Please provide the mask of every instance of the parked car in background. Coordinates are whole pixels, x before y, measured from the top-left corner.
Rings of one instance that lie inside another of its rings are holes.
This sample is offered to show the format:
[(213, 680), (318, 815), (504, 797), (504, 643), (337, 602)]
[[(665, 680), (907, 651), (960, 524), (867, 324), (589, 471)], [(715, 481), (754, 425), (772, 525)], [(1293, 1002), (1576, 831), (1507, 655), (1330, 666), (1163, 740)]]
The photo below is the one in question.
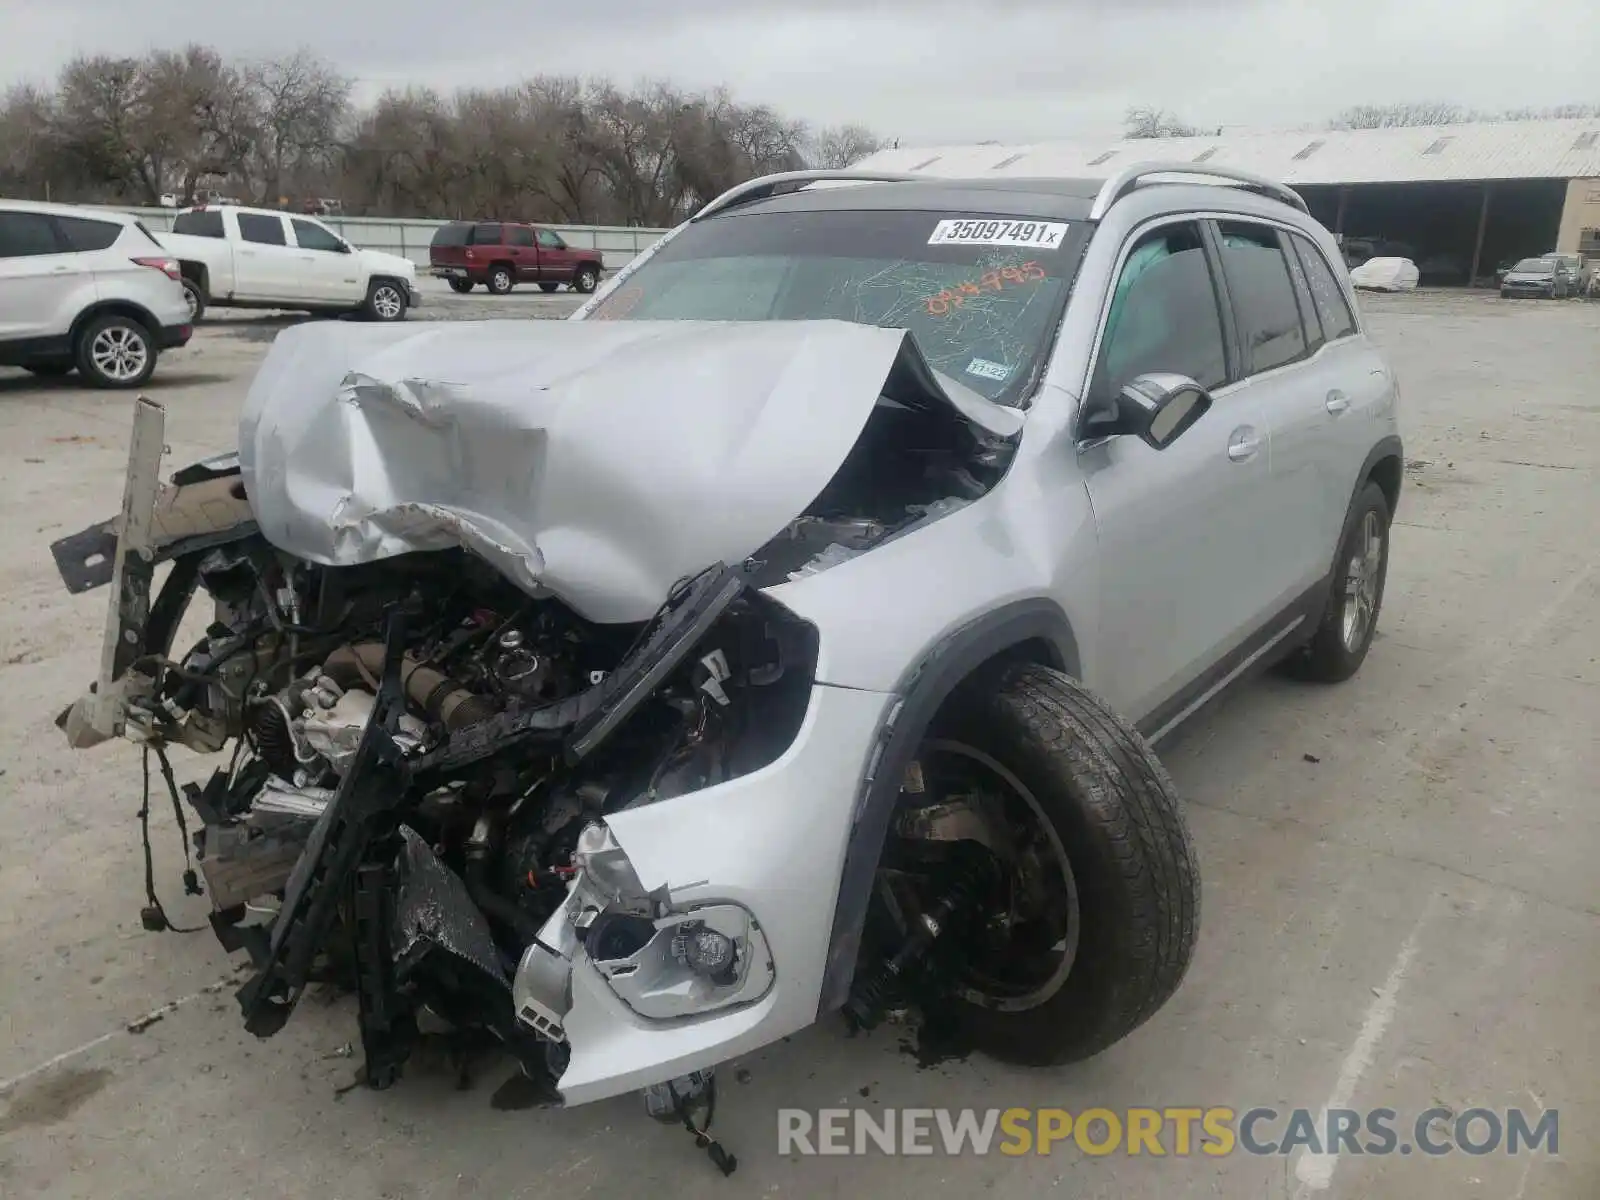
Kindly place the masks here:
[(108, 388), (137, 388), (150, 379), (162, 350), (185, 345), (193, 331), (177, 262), (136, 217), (59, 205), (0, 200), (0, 365), (20, 366), (39, 376), (62, 376), (76, 369), (86, 384)]
[(597, 249), (571, 247), (552, 230), (532, 225), (512, 222), (453, 222), (438, 228), (430, 245), (430, 271), (436, 277), (446, 279), (454, 291), (465, 294), (481, 283), (494, 295), (508, 294), (518, 282), (536, 283), (544, 292), (554, 292), (562, 283), (581, 293), (594, 292), (603, 271), (603, 257)]
[(1502, 298), (1530, 297), (1561, 298), (1571, 294), (1576, 290), (1576, 279), (1569, 274), (1569, 268), (1562, 263), (1559, 256), (1547, 255), (1518, 261), (1502, 278), (1499, 291)]
[(1558, 270), (1565, 278), (1567, 294), (1572, 295), (1580, 294), (1584, 289), (1585, 277), (1584, 260), (1580, 255), (1561, 253), (1552, 251), (1540, 257), (1548, 257), (1556, 260)]
[(172, 232), (160, 236), (161, 242), (179, 261), (193, 321), (198, 321), (208, 306), (300, 310), (314, 312), (359, 312), (376, 321), (397, 321), (420, 302), (416, 289), (416, 265), (404, 257), (355, 247), (314, 217), (253, 208), (205, 205), (186, 209), (175, 215)]

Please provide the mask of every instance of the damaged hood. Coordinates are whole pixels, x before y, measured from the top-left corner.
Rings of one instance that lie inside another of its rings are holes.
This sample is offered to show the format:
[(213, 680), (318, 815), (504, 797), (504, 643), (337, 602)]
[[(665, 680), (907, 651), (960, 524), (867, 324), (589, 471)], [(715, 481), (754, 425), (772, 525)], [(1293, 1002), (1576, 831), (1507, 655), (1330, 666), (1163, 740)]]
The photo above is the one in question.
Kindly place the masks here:
[(248, 393), (241, 419), (239, 455), (245, 486), (263, 536), (282, 550), (325, 565), (352, 565), (410, 552), (467, 547), (532, 594), (553, 594), (595, 622), (644, 621), (657, 611), (676, 582), (716, 562), (738, 564), (776, 535), (821, 492), (854, 444), (877, 402), (942, 408), (992, 434), (1014, 435), (1022, 417), (933, 374), (907, 332), (838, 322), (492, 322), (397, 325), (307, 324), (279, 335)]

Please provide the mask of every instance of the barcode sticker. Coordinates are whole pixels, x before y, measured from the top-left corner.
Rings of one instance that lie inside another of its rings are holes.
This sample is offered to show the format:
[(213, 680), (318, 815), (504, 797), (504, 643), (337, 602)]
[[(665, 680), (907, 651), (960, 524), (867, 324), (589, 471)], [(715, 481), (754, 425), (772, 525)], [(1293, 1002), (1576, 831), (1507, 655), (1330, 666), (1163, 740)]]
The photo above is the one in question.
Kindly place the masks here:
[(1051, 249), (1058, 248), (1068, 228), (1068, 223), (1012, 220), (945, 219), (937, 224), (928, 241), (928, 245), (980, 245)]

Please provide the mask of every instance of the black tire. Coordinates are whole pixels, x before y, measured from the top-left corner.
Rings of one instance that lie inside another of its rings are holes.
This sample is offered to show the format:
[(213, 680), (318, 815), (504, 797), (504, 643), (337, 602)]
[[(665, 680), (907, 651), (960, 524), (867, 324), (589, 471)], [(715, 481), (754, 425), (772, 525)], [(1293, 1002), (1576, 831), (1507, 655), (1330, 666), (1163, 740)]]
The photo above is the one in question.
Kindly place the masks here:
[(509, 294), (513, 289), (515, 282), (514, 274), (510, 267), (503, 265), (496, 265), (491, 270), (487, 279), (487, 287), (490, 293), (501, 296)]
[(1172, 781), (1144, 738), (1100, 699), (1063, 673), (1032, 664), (1016, 664), (964, 688), (936, 722), (935, 736), (970, 746), (1003, 765), (1032, 796), (1066, 852), (1078, 898), (1078, 942), (1068, 974), (1055, 992), (1027, 1009), (1001, 1011), (966, 1000), (953, 1000), (953, 1016), (973, 1047), (1007, 1062), (1041, 1067), (1088, 1059), (1122, 1039), (1149, 1019), (1177, 990), (1191, 963), (1199, 926), (1201, 887), (1195, 849)]
[(140, 387), (149, 380), (154, 371), (158, 356), (158, 350), (150, 330), (137, 320), (117, 313), (90, 318), (79, 331), (74, 347), (74, 358), (80, 376), (88, 386), (110, 389), (128, 389)]
[(592, 264), (586, 264), (578, 268), (572, 283), (573, 290), (580, 293), (588, 294), (595, 292), (599, 279), (599, 269)]
[(73, 364), (69, 362), (49, 362), (26, 365), (24, 369), (30, 373), (42, 378), (52, 378), (63, 377), (73, 371)]
[(559, 286), (557, 282), (550, 282), (540, 282), (538, 285), (541, 291), (547, 294), (556, 292)]
[[(1336, 683), (1348, 680), (1359, 670), (1370, 648), (1381, 611), (1389, 560), (1391, 514), (1386, 496), (1378, 483), (1367, 481), (1347, 517), (1334, 563), (1333, 577), (1321, 620), (1307, 645), (1284, 664), (1293, 677), (1315, 682)], [(1360, 583), (1355, 576), (1353, 559), (1375, 526), (1382, 546), (1368, 595), (1368, 612), (1358, 637), (1349, 637), (1346, 621), (1348, 607)]]
[(401, 282), (385, 278), (374, 278), (369, 284), (368, 292), (362, 310), (367, 319), (380, 322), (393, 322), (403, 320), (408, 306), (408, 291)]
[(465, 294), (471, 292), (475, 286), (472, 280), (465, 278), (452, 277), (448, 280), (451, 290), (459, 294)]
[(1508, 290), (1502, 288), (1499, 293), (1501, 299), (1509, 299), (1510, 297)]
[(197, 325), (202, 320), (207, 306), (205, 294), (197, 282), (185, 276), (181, 283), (185, 292), (190, 308), (190, 324)]

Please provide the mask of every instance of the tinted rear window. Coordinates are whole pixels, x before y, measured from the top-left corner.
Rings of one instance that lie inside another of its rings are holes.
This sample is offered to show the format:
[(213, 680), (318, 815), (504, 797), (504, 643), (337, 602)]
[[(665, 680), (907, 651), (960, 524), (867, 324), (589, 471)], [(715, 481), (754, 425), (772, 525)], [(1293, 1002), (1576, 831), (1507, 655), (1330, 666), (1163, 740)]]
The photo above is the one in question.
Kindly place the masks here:
[(260, 214), (239, 213), (237, 218), (241, 237), (245, 241), (258, 244), (277, 245), (286, 245), (287, 241), (282, 221), (279, 217)]
[(172, 232), (183, 235), (221, 239), (225, 237), (221, 211), (196, 211), (178, 214), (174, 220)]
[(463, 246), (468, 243), (471, 226), (464, 224), (448, 224), (437, 228), (431, 242), (431, 246)]
[(85, 218), (61, 216), (57, 218), (57, 223), (70, 247), (76, 251), (90, 251), (106, 249), (113, 245), (121, 234), (123, 226), (117, 223)]
[(1220, 225), (1223, 265), (1246, 356), (1245, 375), (1261, 373), (1295, 361), (1306, 354), (1306, 342), (1291, 276), (1273, 228), (1229, 221)]

